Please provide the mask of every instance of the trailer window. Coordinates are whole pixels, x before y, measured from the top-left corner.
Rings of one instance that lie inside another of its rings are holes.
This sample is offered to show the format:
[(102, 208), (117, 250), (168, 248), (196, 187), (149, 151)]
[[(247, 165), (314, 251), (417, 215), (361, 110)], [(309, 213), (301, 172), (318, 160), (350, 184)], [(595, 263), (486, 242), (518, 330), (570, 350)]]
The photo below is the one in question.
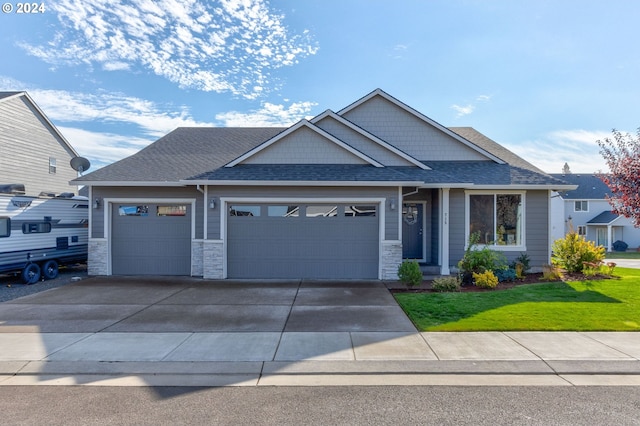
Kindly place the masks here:
[(10, 218), (6, 217), (0, 217), (0, 238), (10, 237), (11, 227), (11, 222)]
[(39, 233), (51, 233), (51, 222), (34, 222), (32, 223), (24, 223), (22, 226), (22, 231), (24, 234)]

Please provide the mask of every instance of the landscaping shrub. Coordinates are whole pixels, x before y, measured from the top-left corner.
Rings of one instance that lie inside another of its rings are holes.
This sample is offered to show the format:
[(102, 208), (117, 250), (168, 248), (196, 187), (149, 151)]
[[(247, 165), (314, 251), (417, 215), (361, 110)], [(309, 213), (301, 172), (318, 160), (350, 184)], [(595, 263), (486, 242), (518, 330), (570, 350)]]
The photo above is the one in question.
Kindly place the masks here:
[(605, 256), (605, 248), (602, 246), (596, 246), (594, 242), (588, 241), (582, 236), (574, 232), (569, 232), (563, 239), (559, 239), (554, 242), (552, 248), (552, 263), (557, 266), (561, 267), (569, 273), (583, 272), (585, 262), (602, 262)]
[(422, 272), (419, 265), (417, 261), (404, 261), (399, 265), (398, 270), (398, 276), (401, 282), (408, 286), (417, 286), (421, 284), (423, 277)]
[(472, 273), (475, 285), (482, 288), (489, 288), (494, 289), (498, 284), (498, 279), (492, 271), (488, 270), (481, 273)]
[(459, 278), (454, 276), (445, 276), (443, 277), (439, 277), (433, 280), (432, 285), (432, 289), (439, 292), (451, 292), (460, 291), (461, 286), (461, 282)]
[(561, 271), (555, 266), (546, 264), (542, 266), (543, 272), (543, 277), (542, 279), (546, 281), (558, 281), (562, 280), (562, 275)]
[(519, 278), (515, 269), (509, 268), (507, 269), (502, 269), (493, 271), (499, 282), (502, 282), (515, 281), (516, 278)]
[(487, 271), (494, 271), (507, 269), (507, 261), (505, 256), (500, 252), (492, 250), (487, 247), (480, 249), (475, 249), (480, 237), (480, 233), (475, 233), (470, 236), (468, 246), (463, 257), (458, 264), (463, 283), (471, 283), (473, 273), (481, 273)]
[(530, 269), (530, 257), (525, 253), (521, 253), (509, 266), (516, 271), (517, 278), (524, 278), (524, 276)]

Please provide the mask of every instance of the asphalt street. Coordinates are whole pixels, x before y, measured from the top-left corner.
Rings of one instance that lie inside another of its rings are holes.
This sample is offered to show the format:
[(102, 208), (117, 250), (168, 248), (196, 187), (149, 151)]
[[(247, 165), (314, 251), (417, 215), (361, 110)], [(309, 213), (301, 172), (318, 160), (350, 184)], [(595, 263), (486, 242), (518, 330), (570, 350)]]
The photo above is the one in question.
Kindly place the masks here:
[(186, 388), (182, 387), (137, 388), (103, 387), (0, 387), (0, 411), (3, 424), (20, 425), (102, 425), (125, 424), (148, 425), (207, 424), (224, 425), (475, 425), (640, 425), (640, 388), (614, 387), (565, 388), (549, 387), (405, 387), (399, 386), (349, 387)]

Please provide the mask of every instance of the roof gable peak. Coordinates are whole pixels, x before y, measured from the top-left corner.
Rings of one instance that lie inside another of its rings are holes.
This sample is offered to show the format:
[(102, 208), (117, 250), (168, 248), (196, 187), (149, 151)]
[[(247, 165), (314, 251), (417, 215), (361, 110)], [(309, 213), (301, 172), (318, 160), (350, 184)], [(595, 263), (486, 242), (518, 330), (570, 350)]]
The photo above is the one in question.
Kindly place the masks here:
[(327, 118), (331, 118), (346, 126), (371, 141), (381, 146), (387, 150), (416, 166), (424, 170), (430, 170), (430, 167), (429, 167), (415, 158), (371, 133), (340, 115), (328, 109), (324, 112), (312, 119), (311, 123), (315, 124)]
[(266, 141), (232, 161), (226, 164), (225, 167), (233, 167), (244, 162), (269, 147), (274, 145), (288, 136), (304, 128), (308, 129), (319, 135), (324, 139), (334, 144), (363, 161), (376, 167), (384, 167), (384, 165), (341, 140), (320, 128), (306, 119), (302, 119), (297, 123), (275, 136)]
[(355, 102), (340, 110), (337, 114), (342, 116), (364, 104), (375, 97), (380, 97), (438, 130), (491, 160), (499, 164), (506, 164), (505, 161), (489, 152), (430, 118), (401, 101), (382, 90), (382, 89), (378, 88), (361, 98)]

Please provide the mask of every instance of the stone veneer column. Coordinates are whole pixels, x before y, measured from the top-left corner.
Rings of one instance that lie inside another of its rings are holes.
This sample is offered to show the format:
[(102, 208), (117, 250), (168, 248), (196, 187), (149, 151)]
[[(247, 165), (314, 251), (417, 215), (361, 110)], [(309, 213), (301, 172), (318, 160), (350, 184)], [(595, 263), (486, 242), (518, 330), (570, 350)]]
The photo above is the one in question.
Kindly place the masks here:
[(203, 265), (202, 269), (203, 273), (203, 278), (208, 279), (224, 279), (224, 245), (222, 240), (205, 240), (203, 243)]
[(196, 240), (191, 242), (191, 276), (203, 276), (203, 240)]
[(398, 267), (402, 262), (402, 241), (382, 241), (381, 271), (381, 279), (386, 280), (398, 280)]
[(108, 241), (105, 239), (90, 239), (88, 245), (88, 275), (108, 275)]

